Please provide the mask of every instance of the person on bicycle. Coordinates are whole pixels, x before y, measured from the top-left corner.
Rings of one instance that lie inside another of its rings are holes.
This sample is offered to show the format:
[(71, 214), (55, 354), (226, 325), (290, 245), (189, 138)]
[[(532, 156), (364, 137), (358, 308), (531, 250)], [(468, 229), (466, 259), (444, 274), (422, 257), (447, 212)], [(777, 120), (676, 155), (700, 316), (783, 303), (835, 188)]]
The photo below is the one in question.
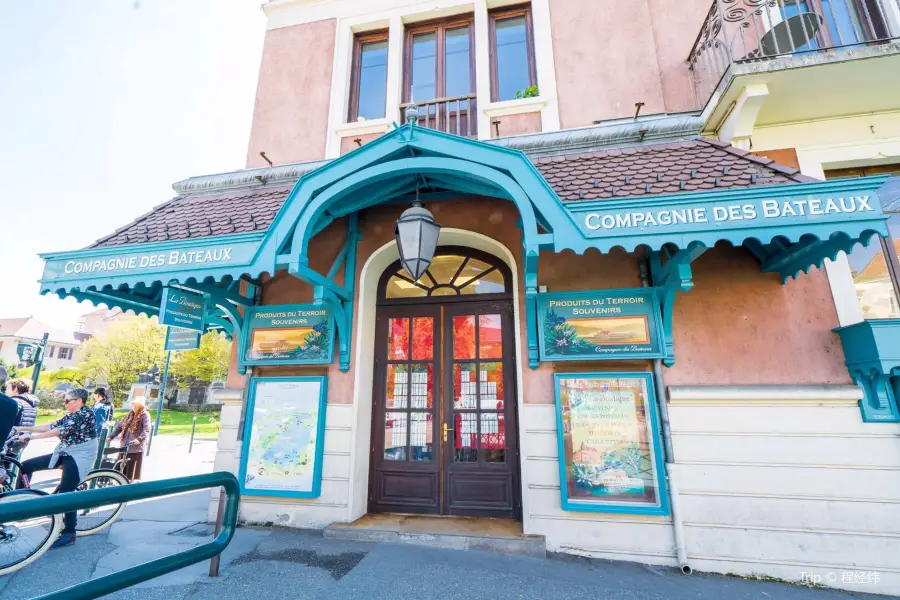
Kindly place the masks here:
[[(73, 388), (65, 392), (65, 408), (68, 413), (54, 423), (29, 427), (21, 427), (20, 441), (45, 438), (59, 437), (60, 441), (52, 454), (32, 458), (22, 463), (22, 477), (30, 479), (34, 472), (57, 468), (62, 470), (62, 478), (56, 493), (73, 492), (92, 468), (98, 452), (98, 437), (94, 413), (86, 404), (89, 394), (84, 388)], [(64, 514), (64, 529), (51, 548), (59, 548), (75, 543), (76, 538), (77, 512), (69, 512)], [(23, 487), (21, 479), (18, 487)]]
[[(15, 427), (31, 427), (35, 425), (37, 414), (37, 407), (39, 399), (31, 393), (32, 385), (30, 381), (22, 378), (16, 378), (8, 381), (6, 386), (7, 394), (19, 404), (20, 412)], [(7, 439), (6, 454), (17, 459), (22, 454), (28, 442), (20, 443), (14, 433)]]
[(111, 401), (108, 397), (107, 390), (102, 387), (97, 387), (93, 392), (94, 403), (93, 408), (97, 425), (97, 432), (99, 436), (105, 424), (113, 416), (113, 406)]

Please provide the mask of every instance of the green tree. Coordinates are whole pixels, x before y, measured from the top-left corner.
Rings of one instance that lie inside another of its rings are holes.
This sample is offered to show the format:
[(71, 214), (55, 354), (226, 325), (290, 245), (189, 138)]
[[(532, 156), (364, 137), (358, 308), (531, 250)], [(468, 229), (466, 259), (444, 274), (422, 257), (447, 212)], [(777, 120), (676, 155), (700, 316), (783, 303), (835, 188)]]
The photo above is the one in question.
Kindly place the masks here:
[(77, 366), (75, 367), (63, 367), (53, 371), (42, 371), (38, 384), (39, 389), (53, 390), (60, 384), (67, 383), (77, 387), (83, 387), (85, 379), (83, 371)]
[(169, 368), (170, 381), (174, 381), (178, 388), (185, 389), (190, 387), (207, 385), (213, 381), (226, 378), (230, 361), (231, 345), (223, 334), (211, 332), (202, 336), (199, 348), (175, 353), (172, 358)]
[(132, 383), (136, 383), (140, 375), (147, 372), (155, 364), (162, 366), (165, 357), (163, 349), (165, 335), (164, 328), (158, 325), (155, 320), (137, 317), (132, 319), (117, 320), (103, 333), (86, 341), (80, 351), (82, 359), (78, 366), (84, 377), (94, 382), (105, 382), (111, 389), (114, 399), (125, 400)]

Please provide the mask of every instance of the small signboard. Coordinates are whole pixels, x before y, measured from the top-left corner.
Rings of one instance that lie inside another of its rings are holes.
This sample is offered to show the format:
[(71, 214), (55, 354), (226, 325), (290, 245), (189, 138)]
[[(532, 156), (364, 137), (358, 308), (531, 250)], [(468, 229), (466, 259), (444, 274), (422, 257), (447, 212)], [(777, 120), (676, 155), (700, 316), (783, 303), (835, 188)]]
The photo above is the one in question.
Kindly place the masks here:
[(277, 365), (330, 364), (333, 359), (334, 340), (332, 315), (327, 307), (313, 304), (277, 305), (248, 307), (245, 314), (245, 325), (241, 347), (240, 365)]
[(555, 375), (555, 387), (561, 487), (561, 502), (563, 510), (667, 515), (669, 511), (652, 378), (650, 373), (568, 373)]
[(203, 332), (204, 327), (206, 302), (204, 295), (175, 288), (166, 287), (163, 291), (158, 319), (160, 324)]
[(540, 358), (545, 361), (566, 361), (644, 359), (665, 357), (658, 291), (654, 288), (637, 288), (633, 289), (603, 290), (583, 292), (538, 294)]
[(170, 326), (167, 331), (164, 349), (166, 351), (181, 351), (199, 348), (201, 333), (193, 330)]
[(26, 363), (32, 361), (36, 359), (35, 355), (37, 349), (37, 345), (28, 343), (21, 343), (17, 345), (17, 353), (19, 360)]
[(241, 452), (240, 481), (243, 494), (254, 496), (272, 496), (312, 498), (320, 496), (324, 444), (327, 378), (319, 377), (257, 378), (251, 379), (244, 436), (245, 450)]

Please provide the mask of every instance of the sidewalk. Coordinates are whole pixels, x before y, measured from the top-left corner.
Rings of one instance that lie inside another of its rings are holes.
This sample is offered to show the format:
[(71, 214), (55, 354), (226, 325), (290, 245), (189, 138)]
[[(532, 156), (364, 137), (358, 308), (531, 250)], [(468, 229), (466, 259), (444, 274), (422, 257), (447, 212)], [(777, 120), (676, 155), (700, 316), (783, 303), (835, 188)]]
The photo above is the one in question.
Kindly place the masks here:
[[(410, 545), (324, 540), (320, 532), (264, 528), (240, 528), (222, 558), (220, 578), (207, 578), (208, 562), (203, 562), (112, 595), (107, 598), (143, 600), (317, 599), (326, 600), (473, 600), (485, 598), (496, 600), (839, 600), (870, 598), (888, 598), (711, 575), (681, 575), (677, 570), (624, 563), (589, 561), (576, 558), (535, 558), (470, 551), (443, 550)], [(0, 577), (0, 598), (30, 598), (187, 549), (211, 539), (211, 528), (205, 522), (206, 493), (201, 492), (129, 505), (122, 519), (107, 532), (79, 540), (74, 547), (50, 551), (36, 563), (10, 577)]]

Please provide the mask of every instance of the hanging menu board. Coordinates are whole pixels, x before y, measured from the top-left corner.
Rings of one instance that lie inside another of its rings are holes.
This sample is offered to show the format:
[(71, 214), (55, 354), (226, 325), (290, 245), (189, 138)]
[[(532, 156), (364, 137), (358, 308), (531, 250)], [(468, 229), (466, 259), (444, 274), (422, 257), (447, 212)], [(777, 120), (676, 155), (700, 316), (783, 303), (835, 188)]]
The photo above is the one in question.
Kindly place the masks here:
[(645, 373), (581, 373), (577, 374), (557, 374), (555, 378), (562, 505), (563, 510), (652, 514), (662, 515), (669, 514), (651, 374)]
[(325, 377), (295, 377), (291, 378), (255, 378), (251, 380), (240, 472), (240, 481), (243, 493), (256, 496), (278, 496), (311, 498), (320, 496), (323, 455), (327, 381)]
[(281, 365), (330, 364), (333, 359), (334, 338), (333, 331), (333, 320), (327, 307), (313, 304), (275, 305), (249, 307), (245, 314), (245, 323), (239, 365)]
[(661, 334), (662, 326), (658, 293), (655, 288), (638, 288), (538, 295), (540, 359), (546, 361), (649, 359), (664, 357), (664, 347)]

